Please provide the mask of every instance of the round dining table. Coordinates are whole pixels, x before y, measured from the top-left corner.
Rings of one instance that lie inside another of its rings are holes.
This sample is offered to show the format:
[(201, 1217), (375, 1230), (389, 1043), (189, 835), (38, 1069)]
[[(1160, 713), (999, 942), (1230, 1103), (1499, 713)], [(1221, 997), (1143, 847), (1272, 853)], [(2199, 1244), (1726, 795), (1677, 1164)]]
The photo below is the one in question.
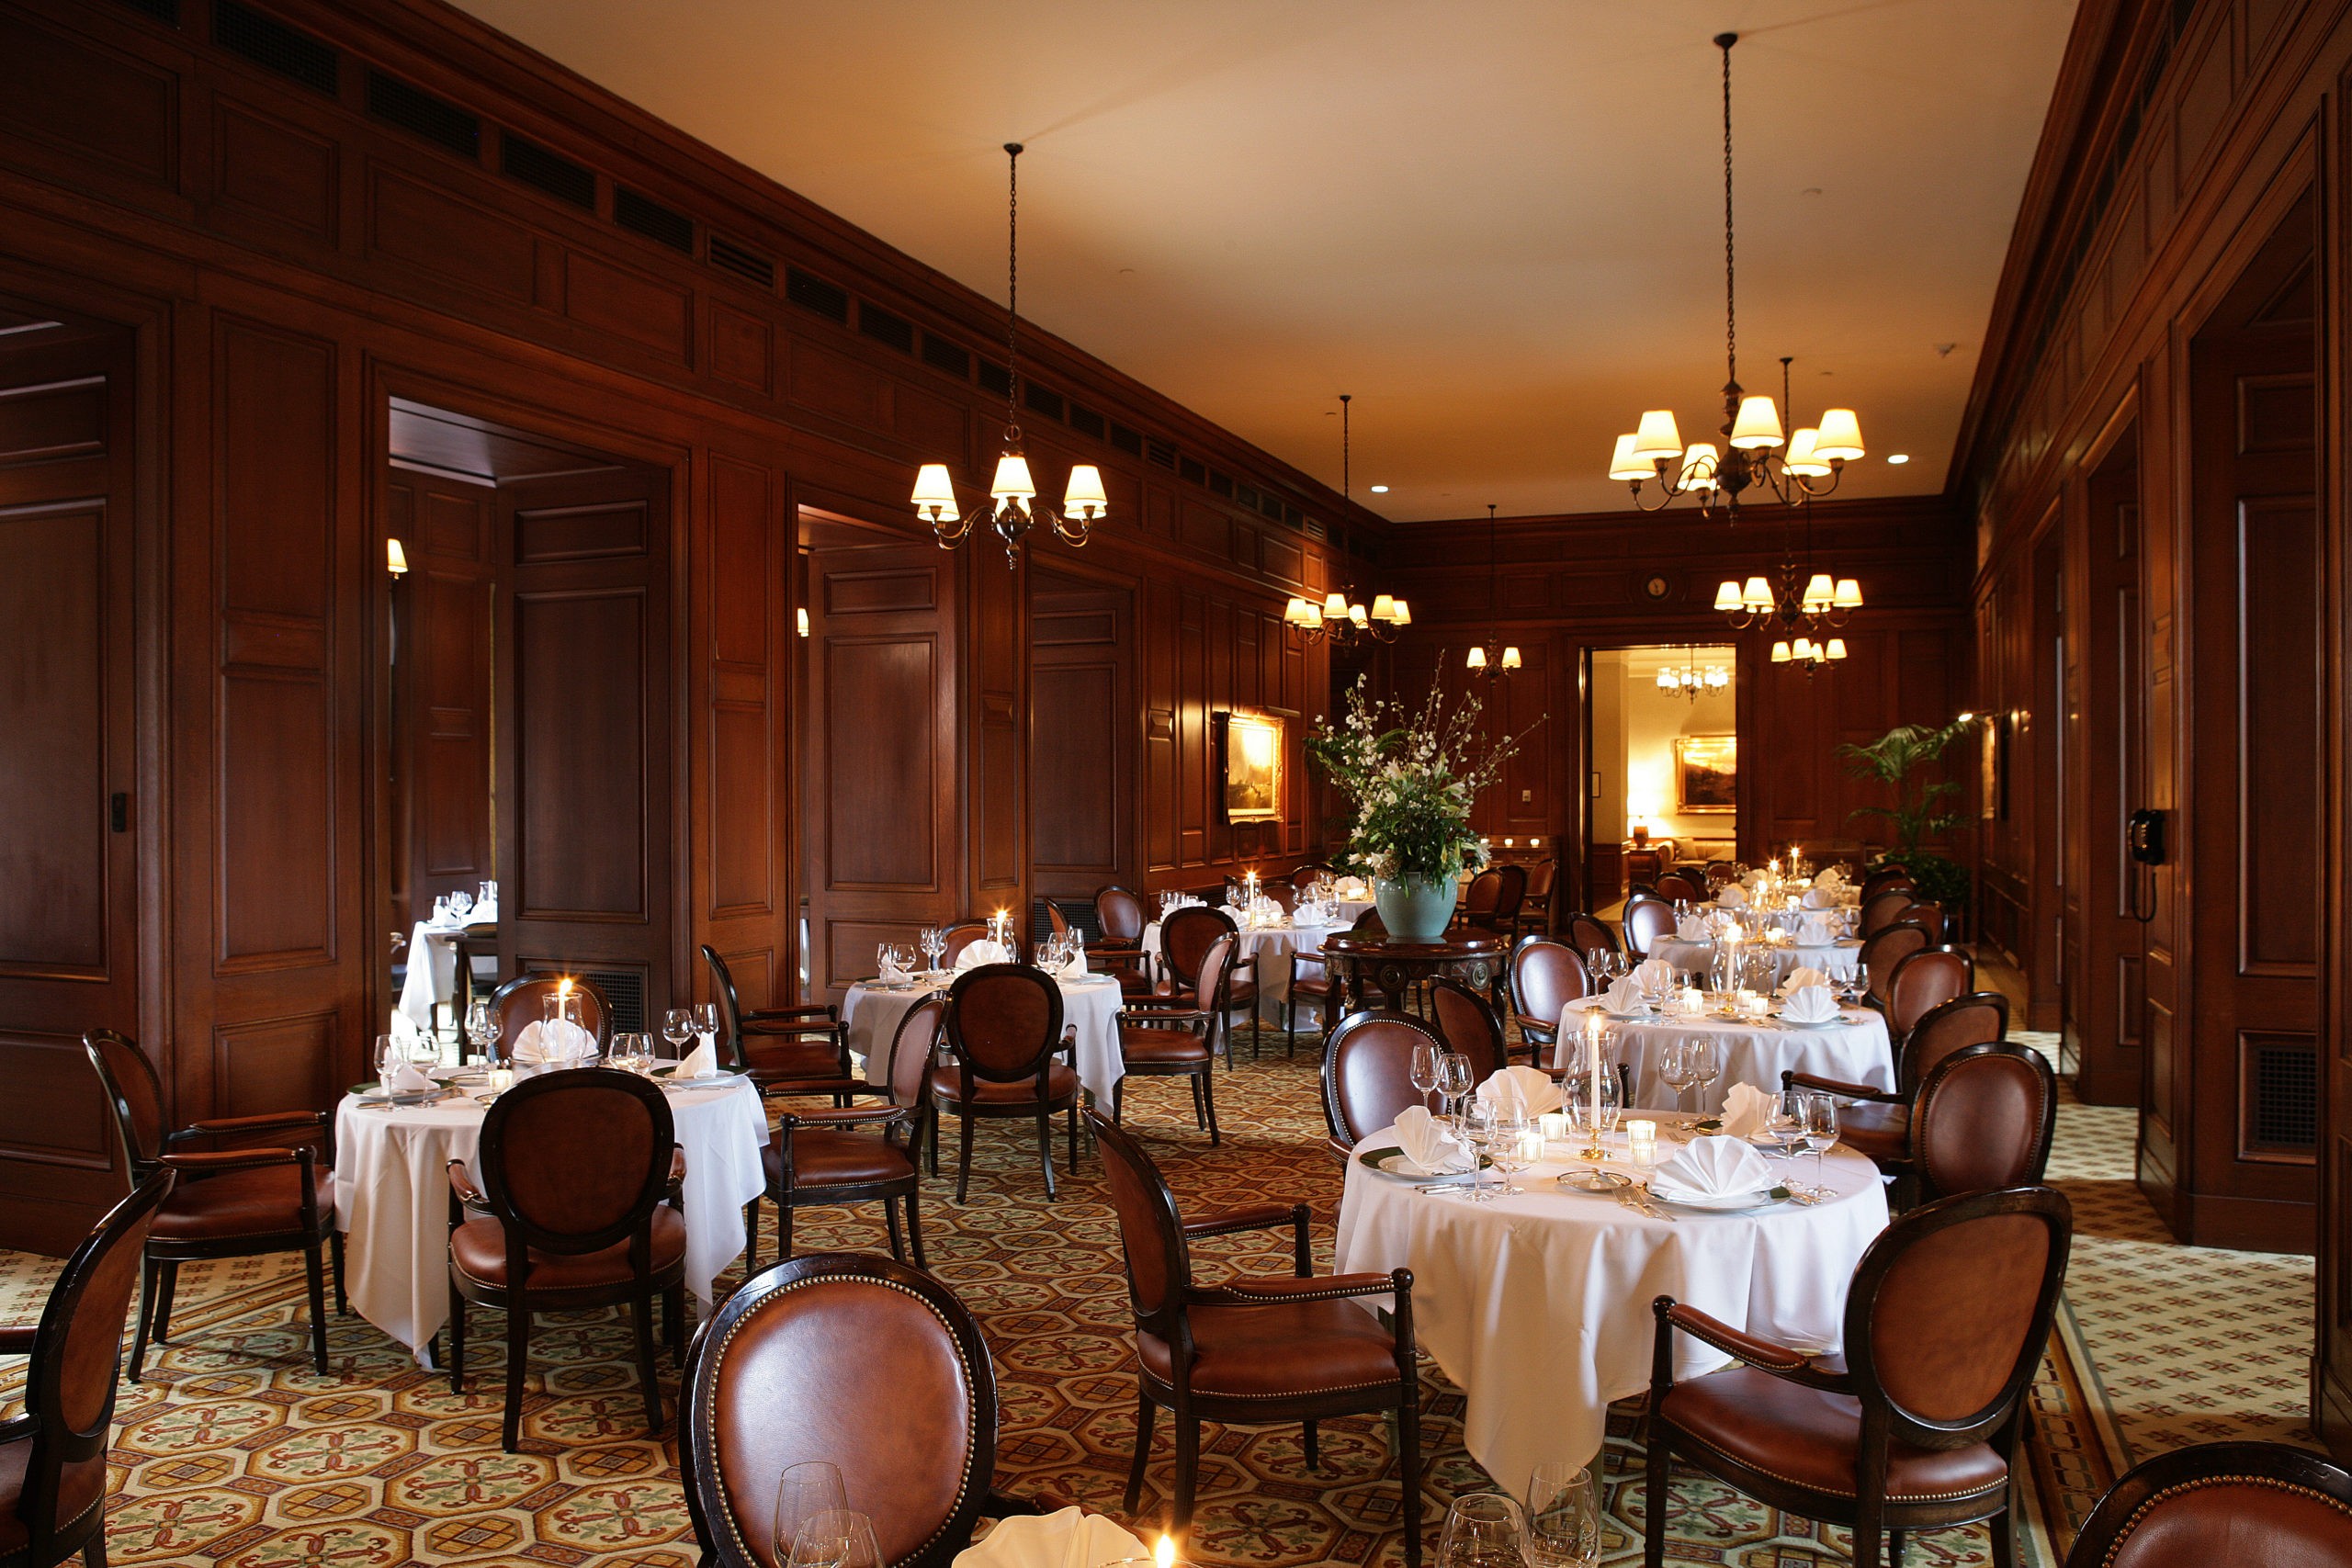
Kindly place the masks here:
[(1784, 1022), (1776, 1017), (1748, 1020), (1709, 1014), (1693, 1017), (1611, 1013), (1600, 998), (1572, 999), (1562, 1010), (1555, 1053), (1566, 1053), (1565, 1063), (1556, 1056), (1544, 1065), (1580, 1067), (1584, 1062), (1582, 1035), (1596, 1015), (1616, 1043), (1610, 1055), (1631, 1068), (1632, 1098), (1635, 1103), (1669, 1104), (1675, 1093), (1659, 1070), (1666, 1044), (1676, 1040), (1705, 1035), (1716, 1041), (1720, 1076), (1711, 1087), (1684, 1091), (1705, 1100), (1693, 1110), (1719, 1110), (1732, 1084), (1745, 1082), (1778, 1093), (1782, 1071), (1800, 1072), (1890, 1091), (1896, 1088), (1890, 1035), (1883, 1015), (1870, 1008), (1845, 1007), (1835, 1023), (1817, 1027)]
[[(1074, 1064), (1082, 1086), (1105, 1103), (1125, 1072), (1116, 1021), (1121, 1004), (1122, 989), (1116, 976), (1091, 975), (1084, 978), (1057, 977), (1063, 997), (1066, 1029), (1076, 1032)], [(861, 1064), (865, 1081), (877, 1086), (887, 1083), (889, 1050), (904, 1015), (925, 997), (945, 991), (954, 984), (952, 976), (895, 984), (867, 979), (851, 985), (842, 1005), (850, 1052)]]
[[(1878, 1170), (1866, 1159), (1840, 1149), (1824, 1157), (1821, 1183), (1835, 1194), (1817, 1205), (1785, 1201), (1731, 1213), (1660, 1206), (1674, 1218), (1653, 1218), (1612, 1198), (1560, 1186), (1560, 1174), (1592, 1168), (1569, 1144), (1552, 1143), (1543, 1162), (1514, 1178), (1523, 1194), (1473, 1203), (1453, 1183), (1430, 1190), (1349, 1159), (1338, 1220), (1334, 1268), (1339, 1274), (1412, 1269), (1414, 1325), (1419, 1342), (1464, 1393), (1464, 1443), (1501, 1491), (1523, 1495), (1532, 1467), (1549, 1461), (1590, 1464), (1603, 1445), (1608, 1404), (1647, 1390), (1655, 1339), (1654, 1298), (1669, 1294), (1752, 1336), (1827, 1350), (1840, 1346), (1844, 1302), (1853, 1269), (1890, 1216)], [(1686, 1335), (1675, 1338), (1676, 1377), (1698, 1376), (1726, 1364), (1726, 1357)], [(1640, 1181), (1650, 1173), (1626, 1160), (1623, 1134), (1611, 1134), (1608, 1168)], [(1641, 1111), (1667, 1124), (1658, 1152), (1669, 1157), (1680, 1135), (1669, 1112)], [(1358, 1154), (1396, 1145), (1393, 1127), (1362, 1140)], [(1792, 1176), (1812, 1182), (1812, 1156), (1798, 1156)]]
[[(335, 1220), (347, 1235), (345, 1290), (352, 1309), (416, 1353), (421, 1363), (430, 1365), (430, 1342), (448, 1314), (448, 1161), (463, 1158), (479, 1179), (476, 1150), (488, 1107), (465, 1089), (432, 1103), (384, 1108), (347, 1094), (338, 1108), (335, 1130)], [(712, 1281), (747, 1246), (742, 1206), (765, 1190), (762, 1155), (770, 1135), (763, 1101), (749, 1078), (726, 1074), (709, 1087), (664, 1090), (687, 1167), (682, 1193), (686, 1235), (684, 1285), (706, 1308), (712, 1301)]]
[[(1833, 979), (1850, 979), (1857, 974), (1860, 943), (1858, 940), (1842, 940), (1826, 944), (1770, 943), (1742, 943), (1746, 954), (1770, 954), (1773, 966), (1771, 984), (1776, 987), (1798, 967), (1813, 967)], [(1679, 972), (1705, 975), (1713, 963), (1719, 947), (1715, 941), (1687, 942), (1678, 938), (1664, 938), (1651, 942), (1646, 956), (1661, 959)]]

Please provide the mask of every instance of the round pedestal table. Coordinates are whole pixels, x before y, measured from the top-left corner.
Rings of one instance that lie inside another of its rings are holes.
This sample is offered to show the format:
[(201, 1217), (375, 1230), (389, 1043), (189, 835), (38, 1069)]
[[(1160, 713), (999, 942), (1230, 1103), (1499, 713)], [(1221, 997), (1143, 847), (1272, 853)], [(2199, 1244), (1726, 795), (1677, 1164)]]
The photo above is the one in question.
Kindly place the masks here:
[(1509, 951), (1501, 936), (1469, 932), (1430, 943), (1396, 942), (1384, 938), (1335, 934), (1324, 940), (1321, 957), (1333, 981), (1325, 1001), (1324, 1031), (1327, 1035), (1340, 1020), (1348, 997), (1364, 1006), (1368, 987), (1378, 987), (1385, 1008), (1403, 1011), (1407, 996), (1422, 981), (1447, 975), (1493, 994), (1499, 987)]
[[(1124, 1060), (1115, 1026), (1122, 991), (1115, 976), (1090, 976), (1086, 979), (1058, 978), (1064, 1000), (1065, 1027), (1076, 1032), (1075, 1066), (1083, 1087), (1106, 1104), (1112, 1089), (1124, 1075)], [(853, 985), (843, 998), (842, 1013), (852, 1053), (862, 1058), (865, 1081), (880, 1087), (887, 1081), (888, 1051), (903, 1016), (927, 996), (946, 992), (953, 979), (938, 982), (921, 980), (897, 986), (865, 980)]]
[(1709, 1089), (1684, 1091), (1693, 1103), (1684, 1109), (1711, 1111), (1720, 1108), (1732, 1084), (1744, 1082), (1778, 1093), (1782, 1071), (1796, 1071), (1891, 1091), (1896, 1087), (1889, 1033), (1883, 1015), (1866, 1008), (1844, 1008), (1838, 1024), (1817, 1028), (1781, 1023), (1776, 1018), (1747, 1022), (1707, 1015), (1695, 1018), (1613, 1015), (1589, 998), (1578, 998), (1563, 1009), (1557, 1036), (1566, 1064), (1547, 1057), (1544, 1065), (1582, 1067), (1583, 1032), (1596, 1015), (1619, 1042), (1612, 1056), (1631, 1067), (1633, 1099), (1636, 1103), (1672, 1104), (1675, 1093), (1659, 1074), (1664, 1047), (1670, 1041), (1705, 1034), (1716, 1040), (1721, 1075)]

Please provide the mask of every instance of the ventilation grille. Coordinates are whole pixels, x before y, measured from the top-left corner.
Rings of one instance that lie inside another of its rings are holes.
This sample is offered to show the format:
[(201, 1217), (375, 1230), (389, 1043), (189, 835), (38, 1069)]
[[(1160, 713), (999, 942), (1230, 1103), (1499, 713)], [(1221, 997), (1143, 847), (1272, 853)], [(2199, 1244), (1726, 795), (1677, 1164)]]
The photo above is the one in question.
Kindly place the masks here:
[(1304, 520), (1304, 531), (1308, 537), (1318, 540), (1328, 539), (1328, 532), (1324, 525), (1310, 517)]
[(1180, 475), (1183, 479), (1195, 484), (1205, 485), (1207, 470), (1203, 463), (1191, 457), (1185, 457), (1181, 460), (1179, 467)]
[(1154, 439), (1149, 441), (1147, 456), (1150, 464), (1173, 470), (1177, 463), (1177, 450), (1172, 445)]
[(605, 996), (611, 1007), (613, 1015), (611, 1027), (614, 1032), (641, 1032), (647, 1031), (644, 992), (645, 982), (643, 974), (634, 972), (588, 970), (583, 976), (593, 982)]
[(1034, 945), (1050, 941), (1052, 934), (1051, 919), (1046, 910), (1049, 905), (1059, 909), (1067, 924), (1086, 942), (1091, 943), (1103, 940), (1091, 900), (1073, 898), (1049, 898), (1041, 896), (1032, 903), (1031, 939)]
[(268, 16), (231, 0), (214, 0), (213, 39), (220, 47), (243, 58), (331, 96), (339, 93), (339, 53), (334, 48)]
[(129, 7), (169, 27), (177, 28), (179, 24), (178, 0), (120, 0)]
[(1067, 420), (1072, 428), (1098, 441), (1104, 440), (1107, 423), (1102, 414), (1072, 402), (1069, 407)]
[(481, 125), (478, 118), (397, 78), (371, 70), (367, 78), (368, 107), (369, 114), (471, 160), (478, 160)]
[(711, 265), (767, 288), (774, 287), (775, 264), (768, 258), (716, 234), (709, 237), (707, 258)]
[(2245, 1044), (2245, 1142), (2247, 1153), (2312, 1153), (2318, 1145), (2318, 1063), (2316, 1050), (2306, 1043), (2248, 1041)]
[(915, 345), (915, 332), (911, 322), (868, 302), (861, 302), (858, 314), (858, 329), (862, 334), (905, 353), (913, 354)]
[(998, 397), (1009, 397), (1012, 389), (1012, 375), (1008, 367), (984, 361), (978, 365), (978, 380), (983, 389)]
[(614, 220), (618, 226), (684, 254), (692, 254), (694, 241), (693, 220), (627, 187), (615, 186)]
[(508, 131), (501, 137), (501, 167), (503, 174), (537, 189), (587, 210), (594, 210), (595, 203), (595, 177), (589, 169)]
[(1023, 400), (1027, 407), (1058, 420), (1064, 417), (1065, 402), (1062, 395), (1031, 381), (1023, 388)]
[(787, 268), (786, 292), (788, 300), (844, 325), (848, 323), (850, 298), (845, 290), (820, 278), (795, 268)]
[(971, 355), (951, 341), (925, 332), (922, 341), (922, 358), (926, 364), (961, 378), (969, 378), (971, 372)]

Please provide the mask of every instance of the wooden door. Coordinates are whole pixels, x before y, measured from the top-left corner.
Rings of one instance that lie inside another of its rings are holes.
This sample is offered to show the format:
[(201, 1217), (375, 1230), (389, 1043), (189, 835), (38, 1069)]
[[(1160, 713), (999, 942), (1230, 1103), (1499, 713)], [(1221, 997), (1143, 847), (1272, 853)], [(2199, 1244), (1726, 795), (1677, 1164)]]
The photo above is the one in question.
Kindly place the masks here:
[(79, 328), (0, 310), (0, 1246), (59, 1254), (69, 1251), (123, 1188), (118, 1136), (79, 1038), (93, 1025), (139, 1032), (135, 716), (132, 674), (132, 364), (129, 332)]
[(655, 1026), (673, 989), (677, 905), (669, 554), (672, 537), (668, 478), (657, 470), (618, 466), (594, 472), (501, 482), (496, 507), (500, 556), (505, 566), (496, 652), (496, 816), (501, 975), (559, 971), (593, 977), (613, 1002), (616, 1029)]
[(1032, 891), (1044, 897), (1083, 902), (1106, 883), (1133, 887), (1139, 863), (1136, 824), (1133, 592), (1032, 571), (1029, 785)]

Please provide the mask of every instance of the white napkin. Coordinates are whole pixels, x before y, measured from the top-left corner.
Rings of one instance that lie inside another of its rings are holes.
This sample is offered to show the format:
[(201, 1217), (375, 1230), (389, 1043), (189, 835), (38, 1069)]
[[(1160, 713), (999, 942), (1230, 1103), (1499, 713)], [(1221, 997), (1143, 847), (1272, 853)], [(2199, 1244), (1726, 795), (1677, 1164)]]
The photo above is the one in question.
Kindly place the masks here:
[(1725, 1095), (1721, 1131), (1726, 1138), (1744, 1139), (1763, 1129), (1776, 1097), (1753, 1084), (1740, 1083), (1732, 1086)]
[(1734, 909), (1744, 908), (1747, 902), (1746, 894), (1739, 888), (1726, 885), (1717, 895), (1716, 903), (1720, 908)]
[(405, 1048), (421, 1037), (422, 1032), (413, 1020), (404, 1013), (395, 1010), (390, 1015), (388, 1032)]
[(1476, 1092), (1481, 1102), (1498, 1112), (1522, 1117), (1541, 1116), (1559, 1110), (1564, 1100), (1561, 1084), (1535, 1067), (1513, 1065), (1499, 1070), (1480, 1085)]
[(716, 1076), (717, 1066), (715, 1045), (706, 1036), (706, 1042), (698, 1045), (682, 1060), (669, 1076), (672, 1081), (704, 1078)]
[(1042, 1516), (1014, 1516), (1001, 1520), (981, 1541), (956, 1554), (953, 1568), (1095, 1568), (1099, 1564), (1153, 1555), (1147, 1546), (1107, 1517), (1072, 1506)]
[(1809, 909), (1820, 909), (1835, 906), (1837, 896), (1833, 890), (1816, 886), (1806, 891), (1800, 899), (1803, 907)]
[(1815, 913), (1806, 915), (1799, 926), (1796, 941), (1800, 945), (1819, 946), (1827, 945), (1836, 940), (1838, 934), (1835, 923), (1827, 914)]
[(885, 962), (880, 966), (877, 977), (882, 983), (898, 984), (910, 981), (912, 976), (905, 970), (893, 962)]
[(1703, 1201), (1769, 1190), (1776, 1185), (1770, 1168), (1753, 1147), (1733, 1134), (1697, 1137), (1657, 1166), (1649, 1179), (1652, 1191), (1669, 1200)]
[(1683, 917), (1677, 922), (1677, 941), (1691, 943), (1703, 943), (1713, 940), (1713, 929), (1710, 918), (1703, 914), (1694, 913)]
[(434, 1093), (438, 1091), (440, 1086), (410, 1063), (397, 1062), (382, 1081), (382, 1086), (388, 1093), (400, 1095)]
[(1058, 972), (1061, 977), (1071, 979), (1085, 979), (1088, 976), (1088, 958), (1082, 949), (1067, 961)]
[(985, 964), (1009, 962), (1010, 958), (1003, 946), (989, 939), (979, 939), (968, 944), (959, 953), (953, 967), (959, 973)]
[(1724, 910), (1707, 917), (1714, 936), (1719, 940), (1741, 930), (1737, 916)]
[(1672, 984), (1676, 975), (1674, 967), (1665, 960), (1658, 958), (1650, 958), (1644, 961), (1635, 967), (1632, 977), (1637, 980), (1652, 981), (1658, 984)]
[(1787, 994), (1781, 1015), (1787, 1021), (1803, 1023), (1823, 1023), (1838, 1018), (1840, 1010), (1827, 986), (1815, 984), (1804, 987)]
[(519, 1063), (538, 1065), (582, 1060), (594, 1053), (594, 1037), (582, 1026), (560, 1019), (550, 1023), (543, 1021), (526, 1024), (512, 1048), (512, 1059)]
[(1833, 892), (1845, 886), (1846, 878), (1841, 867), (1833, 865), (1825, 869), (1815, 877), (1813, 886), (1816, 888), (1828, 890)]
[(1400, 1148), (1407, 1161), (1421, 1175), (1435, 1175), (1472, 1168), (1468, 1153), (1444, 1126), (1436, 1122), (1430, 1112), (1423, 1106), (1409, 1106), (1396, 1116), (1395, 1126)]
[(1643, 1005), (1638, 982), (1630, 976), (1614, 980), (1604, 994), (1607, 1007), (1611, 1012), (1627, 1013), (1637, 1010)]
[(1740, 879), (1742, 887), (1754, 888), (1761, 886), (1766, 879), (1766, 873), (1760, 870), (1749, 870)]
[(1819, 969), (1808, 966), (1800, 966), (1792, 970), (1779, 988), (1780, 994), (1784, 998), (1793, 996), (1797, 991), (1809, 987), (1826, 987), (1828, 983), (1826, 976)]

